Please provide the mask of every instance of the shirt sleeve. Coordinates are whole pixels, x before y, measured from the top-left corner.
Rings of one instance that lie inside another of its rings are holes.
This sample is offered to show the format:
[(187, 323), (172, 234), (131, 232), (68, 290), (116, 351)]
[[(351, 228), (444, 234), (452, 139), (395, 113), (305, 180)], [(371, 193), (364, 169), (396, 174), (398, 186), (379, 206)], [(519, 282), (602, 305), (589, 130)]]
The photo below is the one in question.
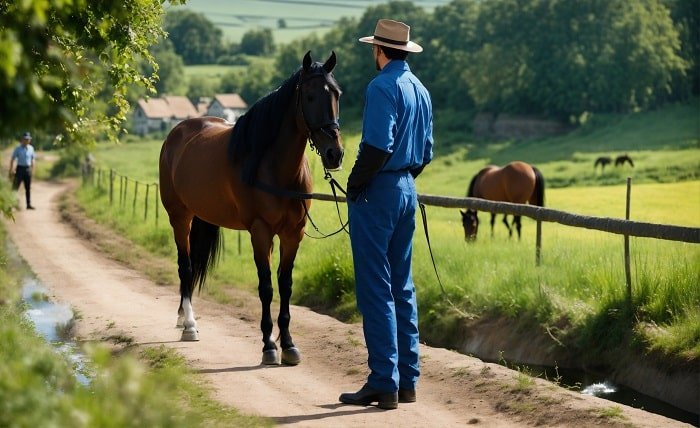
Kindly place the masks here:
[(424, 164), (428, 163), (432, 160), (433, 156), (433, 146), (434, 142), (433, 137), (433, 119), (431, 115), (426, 136), (425, 146), (423, 156)]
[(382, 87), (374, 82), (367, 87), (363, 126), (363, 143), (368, 144), (385, 152), (392, 153), (397, 120), (397, 113), (396, 100), (390, 94), (387, 88)]

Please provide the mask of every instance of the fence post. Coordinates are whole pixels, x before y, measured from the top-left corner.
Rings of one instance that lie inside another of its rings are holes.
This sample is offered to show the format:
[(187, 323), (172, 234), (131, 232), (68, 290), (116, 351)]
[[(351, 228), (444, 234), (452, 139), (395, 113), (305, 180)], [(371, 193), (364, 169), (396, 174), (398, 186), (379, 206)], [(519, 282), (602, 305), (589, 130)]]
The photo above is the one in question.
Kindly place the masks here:
[[(630, 256), (629, 239), (629, 235), (625, 234), (624, 237), (624, 253), (625, 275), (627, 291), (627, 298), (630, 309), (632, 309), (632, 292), (631, 275)], [(627, 177), (627, 181), (626, 204), (626, 214), (625, 219), (628, 220), (630, 219), (630, 212), (631, 190), (631, 177)]]
[(541, 262), (541, 242), (542, 226), (542, 222), (539, 220), (537, 220), (536, 225), (536, 266), (540, 266)]
[(113, 175), (114, 170), (112, 169), (110, 169), (110, 180), (109, 193), (109, 197), (110, 205), (114, 204), (113, 203), (113, 198), (114, 178), (114, 173)]
[(239, 229), (238, 234), (237, 240), (238, 242), (238, 255), (241, 255), (241, 232)]
[(132, 216), (135, 216), (135, 211), (137, 196), (138, 192), (138, 188), (139, 182), (137, 181), (135, 181), (135, 187), (133, 200), (132, 205)]
[(147, 219), (148, 210), (148, 206), (149, 194), (150, 184), (146, 184), (145, 203), (144, 221), (148, 220)]
[(155, 213), (155, 225), (158, 226), (159, 210), (158, 198), (159, 192), (159, 185), (155, 183), (155, 194), (154, 192), (155, 200), (155, 209), (154, 207)]

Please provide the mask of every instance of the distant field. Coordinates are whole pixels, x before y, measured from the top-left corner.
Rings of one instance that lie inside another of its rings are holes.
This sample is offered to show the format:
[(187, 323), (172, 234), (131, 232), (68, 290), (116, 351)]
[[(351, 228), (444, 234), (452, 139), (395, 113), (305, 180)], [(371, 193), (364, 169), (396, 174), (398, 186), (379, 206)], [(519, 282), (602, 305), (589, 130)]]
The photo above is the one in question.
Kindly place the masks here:
[[(360, 17), (368, 6), (375, 5), (380, 2), (361, 0), (239, 0), (234, 2), (226, 0), (190, 0), (184, 7), (203, 14), (223, 30), (225, 41), (239, 41), (244, 33), (253, 28), (272, 28), (276, 43), (286, 43), (312, 32), (322, 33), (331, 27), (338, 20), (343, 17)], [(449, 3), (449, 0), (412, 0), (416, 4), (422, 6), (427, 10), (431, 10), (437, 6)], [(280, 20), (284, 20), (287, 28), (279, 28)]]

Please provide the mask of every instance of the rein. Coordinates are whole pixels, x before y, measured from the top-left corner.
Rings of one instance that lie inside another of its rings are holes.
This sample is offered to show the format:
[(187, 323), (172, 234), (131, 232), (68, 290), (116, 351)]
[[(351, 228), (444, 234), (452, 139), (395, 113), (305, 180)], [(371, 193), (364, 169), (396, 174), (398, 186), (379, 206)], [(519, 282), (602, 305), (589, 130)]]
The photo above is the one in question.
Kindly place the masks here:
[(425, 204), (419, 202), (423, 225), (426, 239), (432, 263), (440, 288), (444, 298), (449, 305), (460, 315), (466, 318), (472, 318), (472, 316), (464, 312), (460, 309), (451, 301), (441, 280), (437, 269), (430, 241), (429, 233), (428, 229), (427, 216), (425, 208)]
[[(328, 234), (321, 232), (314, 222), (309, 213), (307, 206), (303, 201), (313, 199), (313, 194), (311, 193), (281, 189), (256, 180), (252, 185), (258, 189), (277, 197), (300, 200), (304, 209), (305, 214), (312, 226), (321, 236), (314, 236), (310, 235), (305, 231), (305, 235), (314, 239), (321, 239), (331, 237), (343, 231), (349, 234), (347, 221), (343, 222), (340, 212), (336, 187), (346, 196), (346, 192), (342, 187), (331, 175), (329, 171), (324, 169), (325, 172), (324, 179), (329, 182), (335, 200), (337, 213), (341, 226), (338, 230)], [(304, 125), (306, 132), (306, 137), (312, 150), (321, 155), (320, 151), (313, 141), (312, 133), (316, 131), (322, 131), (331, 138), (335, 138), (333, 131), (339, 129), (339, 123), (338, 118), (329, 118), (319, 124), (309, 124), (303, 109), (303, 104), (301, 101), (301, 85), (310, 80), (317, 78), (322, 78), (327, 79), (325, 73), (315, 73), (304, 78), (300, 77), (295, 89), (296, 93), (296, 100), (295, 102), (297, 111), (301, 116), (301, 121)]]
[(325, 172), (324, 179), (329, 182), (335, 201), (336, 209), (341, 226), (338, 230), (328, 234), (324, 234), (316, 225), (311, 217), (306, 204), (302, 201), (313, 199), (313, 193), (302, 192), (283, 189), (278, 188), (256, 180), (253, 184), (258, 189), (277, 197), (300, 200), (304, 209), (305, 216), (309, 221), (314, 229), (321, 235), (315, 236), (309, 235), (305, 230), (304, 234), (310, 238), (315, 239), (324, 239), (335, 235), (343, 231), (349, 234), (347, 227), (349, 221), (343, 221), (340, 212), (336, 188), (341, 191), (344, 195), (348, 195), (342, 187), (332, 176), (330, 172), (326, 170)]

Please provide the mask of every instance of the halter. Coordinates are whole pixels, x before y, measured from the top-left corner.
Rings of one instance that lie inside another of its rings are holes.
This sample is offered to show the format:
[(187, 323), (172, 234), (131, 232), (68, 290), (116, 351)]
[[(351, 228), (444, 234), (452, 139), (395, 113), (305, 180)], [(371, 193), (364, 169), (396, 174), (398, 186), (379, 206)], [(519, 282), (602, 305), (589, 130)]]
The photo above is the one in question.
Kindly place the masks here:
[(337, 117), (333, 118), (326, 118), (319, 123), (309, 123), (307, 118), (304, 112), (303, 105), (301, 101), (301, 85), (313, 79), (320, 78), (324, 78), (326, 81), (326, 73), (315, 73), (302, 79), (301, 74), (295, 90), (296, 94), (296, 103), (297, 111), (301, 112), (302, 121), (306, 128), (307, 138), (311, 148), (317, 152), (320, 156), (319, 150), (313, 140), (313, 132), (317, 131), (321, 131), (331, 138), (335, 138), (334, 130), (339, 130), (339, 121)]

